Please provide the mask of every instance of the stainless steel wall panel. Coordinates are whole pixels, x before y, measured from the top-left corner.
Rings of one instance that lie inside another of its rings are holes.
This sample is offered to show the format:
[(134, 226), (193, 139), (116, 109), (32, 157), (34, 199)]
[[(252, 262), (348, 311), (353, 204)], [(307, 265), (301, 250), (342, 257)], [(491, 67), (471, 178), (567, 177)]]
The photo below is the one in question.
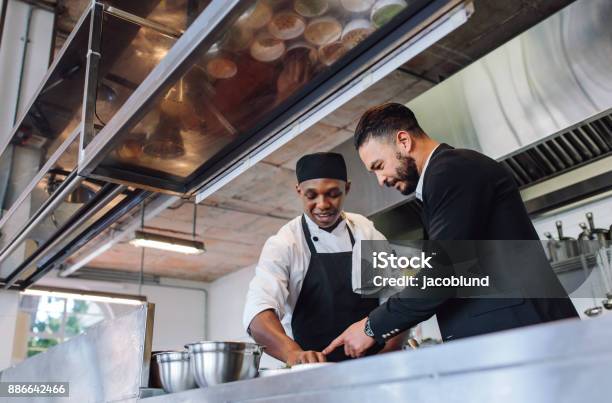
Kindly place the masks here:
[[(28, 398), (27, 402), (73, 402), (77, 403), (90, 402), (119, 402), (132, 401), (138, 398), (140, 386), (147, 387), (152, 326), (147, 326), (147, 321), (151, 322), (154, 308), (152, 304), (145, 304), (129, 314), (111, 321), (104, 322), (87, 330), (86, 333), (73, 338), (0, 373), (0, 382), (69, 382), (69, 398)], [(11, 399), (4, 400), (0, 397), (0, 403)]]

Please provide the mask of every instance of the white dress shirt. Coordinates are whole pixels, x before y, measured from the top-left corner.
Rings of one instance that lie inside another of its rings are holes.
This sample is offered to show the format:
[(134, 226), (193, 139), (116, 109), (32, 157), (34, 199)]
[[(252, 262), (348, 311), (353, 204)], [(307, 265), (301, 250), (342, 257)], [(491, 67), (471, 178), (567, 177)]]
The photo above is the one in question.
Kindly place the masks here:
[(415, 192), (415, 194), (416, 198), (422, 202), (423, 200), (423, 194), (424, 178), (426, 169), (429, 163), (431, 157), (435, 151), (439, 146), (439, 143), (431, 152), (426, 160), (419, 178)]
[[(246, 330), (254, 317), (259, 313), (265, 310), (272, 309), (276, 312), (287, 334), (292, 338), (291, 325), (291, 319), (310, 261), (310, 252), (302, 229), (301, 220), (302, 216), (298, 216), (282, 227), (277, 234), (267, 240), (262, 250), (259, 261), (255, 269), (255, 276), (250, 283), (247, 295), (243, 317), (243, 324)], [(361, 275), (360, 268), (360, 240), (385, 240), (384, 236), (376, 230), (372, 222), (362, 215), (350, 213), (343, 213), (344, 219), (331, 233), (319, 228), (306, 214), (306, 221), (315, 247), (318, 253), (334, 253), (351, 251), (351, 243), (347, 228), (347, 223), (355, 239), (355, 246), (353, 253), (352, 285), (354, 291), (359, 292)]]

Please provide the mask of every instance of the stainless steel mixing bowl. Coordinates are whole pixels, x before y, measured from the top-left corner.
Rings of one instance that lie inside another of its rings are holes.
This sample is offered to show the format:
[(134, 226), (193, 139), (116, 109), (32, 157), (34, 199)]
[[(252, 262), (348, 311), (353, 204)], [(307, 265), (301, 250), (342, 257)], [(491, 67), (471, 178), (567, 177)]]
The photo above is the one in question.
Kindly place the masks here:
[(261, 357), (263, 351), (263, 347), (255, 343), (233, 342), (223, 342), (205, 341), (186, 345), (189, 351), (192, 369), (196, 382), (200, 387), (204, 387), (229, 382), (253, 378), (257, 376)]
[(158, 368), (163, 389), (168, 393), (173, 393), (195, 388), (197, 387), (194, 377), (191, 370), (189, 353), (185, 351), (179, 352), (169, 351), (171, 352), (162, 352), (155, 355), (157, 362)]

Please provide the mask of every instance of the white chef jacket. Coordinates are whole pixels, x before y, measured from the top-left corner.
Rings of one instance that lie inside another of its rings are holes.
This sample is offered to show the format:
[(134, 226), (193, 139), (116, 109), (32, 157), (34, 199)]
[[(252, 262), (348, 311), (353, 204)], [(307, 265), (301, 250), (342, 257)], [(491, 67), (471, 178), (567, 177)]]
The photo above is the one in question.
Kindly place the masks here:
[[(287, 334), (292, 338), (291, 325), (292, 313), (295, 307), (310, 261), (310, 252), (302, 228), (300, 215), (289, 222), (280, 229), (277, 234), (267, 240), (262, 250), (259, 261), (255, 270), (255, 276), (250, 283), (247, 295), (243, 317), (243, 324), (246, 330), (254, 317), (259, 313), (265, 310), (272, 309), (276, 312)], [(383, 240), (387, 239), (374, 227), (372, 222), (362, 215), (343, 212), (344, 220), (331, 233), (321, 229), (305, 214), (306, 222), (310, 231), (313, 243), (318, 253), (334, 253), (351, 251), (351, 243), (347, 228), (348, 224), (355, 239), (355, 245), (353, 252), (352, 284), (354, 292), (359, 292), (361, 273), (360, 248), (361, 240)]]

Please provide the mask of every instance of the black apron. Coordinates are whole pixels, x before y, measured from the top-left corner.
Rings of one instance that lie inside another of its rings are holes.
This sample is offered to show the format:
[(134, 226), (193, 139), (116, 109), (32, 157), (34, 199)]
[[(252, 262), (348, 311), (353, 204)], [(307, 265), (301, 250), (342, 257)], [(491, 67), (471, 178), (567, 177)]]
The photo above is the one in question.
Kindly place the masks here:
[[(333, 253), (317, 253), (304, 216), (302, 216), (302, 227), (311, 255), (310, 262), (293, 312), (291, 324), (294, 340), (305, 350), (321, 351), (352, 324), (368, 316), (371, 311), (378, 307), (378, 298), (363, 298), (352, 290), (352, 251)], [(344, 347), (340, 347), (327, 356), (328, 361), (336, 362), (351, 358), (344, 354)], [(375, 346), (368, 351), (368, 355), (379, 351), (383, 346)], [(355, 242), (353, 235), (347, 225), (352, 247)]]

